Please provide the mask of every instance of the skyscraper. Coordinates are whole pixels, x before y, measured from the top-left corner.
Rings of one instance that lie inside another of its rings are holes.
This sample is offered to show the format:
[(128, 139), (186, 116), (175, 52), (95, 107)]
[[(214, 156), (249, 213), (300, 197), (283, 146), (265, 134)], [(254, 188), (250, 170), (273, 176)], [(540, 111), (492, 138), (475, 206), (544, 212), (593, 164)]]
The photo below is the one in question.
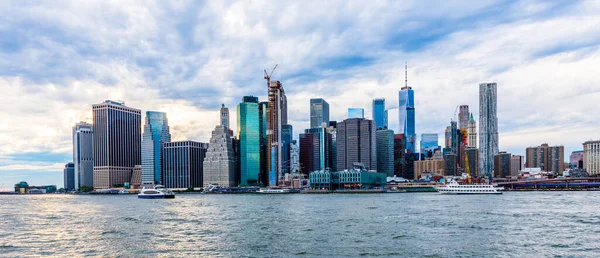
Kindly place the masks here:
[(268, 133), (267, 135), (268, 127), (268, 102), (264, 101), (259, 103), (259, 120), (260, 142), (260, 169), (259, 176), (261, 185), (269, 185), (269, 162), (270, 164), (269, 155), (270, 149), (268, 146)]
[(178, 142), (172, 142), (164, 143), (163, 148), (163, 179), (165, 187), (170, 188), (196, 188), (203, 187), (203, 163), (208, 147), (208, 143), (203, 143), (191, 141), (182, 141)]
[(352, 169), (355, 163), (361, 163), (371, 170), (377, 170), (376, 141), (376, 131), (372, 120), (357, 118), (351, 118), (338, 123), (336, 132), (337, 134), (337, 170)]
[(497, 106), (497, 83), (481, 83), (479, 86), (479, 121), (479, 174), (484, 175), (491, 174), (493, 169), (494, 156), (498, 154), (498, 129)]
[(229, 110), (223, 103), (222, 106), (220, 110), (220, 125), (221, 125), (227, 128), (230, 128), (229, 115)]
[[(405, 80), (405, 86), (400, 89), (399, 96), (399, 132), (404, 134), (406, 138), (406, 147), (407, 153), (415, 153), (416, 145), (415, 118), (414, 91), (409, 87), (407, 83), (407, 77)], [(405, 77), (406, 77), (407, 71), (405, 71)]]
[(290, 172), (291, 163), (290, 162), (290, 151), (291, 143), (293, 139), (293, 129), (292, 125), (287, 124), (283, 124), (285, 125), (282, 125), (282, 148), (281, 150), (282, 154), (282, 158), (281, 171), (284, 175)]
[(389, 129), (380, 129), (376, 131), (376, 146), (377, 158), (376, 156), (377, 164), (377, 171), (380, 173), (385, 173), (389, 177), (394, 177), (394, 131)]
[(458, 123), (458, 128), (460, 129), (464, 129), (466, 130), (468, 126), (470, 112), (469, 114), (469, 106), (467, 105), (461, 105), (459, 106)]
[(394, 134), (394, 175), (397, 176), (401, 176), (405, 175), (405, 167), (406, 163), (405, 154), (405, 145), (406, 141), (404, 135), (405, 134)]
[(94, 165), (93, 142), (93, 125), (85, 122), (78, 122), (73, 128), (73, 152), (74, 174), (74, 187), (76, 191), (79, 187), (83, 186), (94, 187), (93, 180), (94, 175), (93, 170)]
[(438, 134), (428, 133), (422, 133), (421, 136), (420, 147), (420, 151), (421, 155), (425, 158), (429, 158), (432, 157), (436, 149), (441, 149), (438, 143)]
[(385, 108), (385, 99), (383, 98), (378, 98), (373, 100), (372, 115), (373, 120), (376, 125), (376, 128), (379, 129), (388, 128), (388, 114), (386, 109)]
[(305, 130), (305, 133), (299, 134), (300, 151), (299, 156), (301, 172), (307, 175), (311, 172), (319, 170), (323, 170), (327, 168), (331, 168), (332, 160), (332, 135), (328, 132), (324, 126), (320, 128), (313, 128)]
[(141, 146), (142, 158), (142, 184), (163, 184), (162, 179), (161, 150), (164, 143), (172, 141), (166, 113), (153, 111), (147, 111), (146, 113), (145, 122)]
[(272, 81), (268, 80), (268, 118), (267, 145), (269, 149), (267, 153), (269, 177), (268, 184), (273, 186), (277, 185), (279, 180), (283, 178), (283, 150), (282, 152), (283, 145), (282, 128), (286, 121), (287, 117), (286, 113), (287, 111), (287, 103), (284, 89), (280, 81)]
[(468, 136), (468, 147), (477, 148), (477, 138), (476, 123), (474, 119), (473, 118), (473, 114), (471, 113), (467, 128)]
[(364, 109), (362, 108), (348, 108), (348, 119), (353, 118), (364, 118)]
[(476, 177), (480, 174), (478, 172), (479, 166), (478, 168), (479, 157), (478, 159), (479, 152), (477, 148), (474, 148), (470, 147), (465, 149), (466, 157), (467, 155), (468, 162), (465, 166), (465, 172), (470, 172), (471, 177)]
[(293, 140), (291, 145), (290, 148), (290, 164), (291, 162), (290, 169), (290, 173), (295, 174), (300, 173), (300, 162), (299, 160), (300, 150), (298, 142), (295, 140)]
[(141, 110), (125, 106), (124, 103), (107, 100), (105, 102), (93, 105), (93, 130), (94, 168), (93, 167), (94, 180), (93, 178), (94, 188), (108, 188), (122, 185), (126, 182), (130, 181), (133, 168), (137, 165), (141, 165)]
[(329, 105), (324, 99), (320, 98), (316, 98), (314, 99), (310, 99), (310, 128), (316, 128), (321, 127), (324, 123), (328, 123), (329, 121)]
[(70, 162), (66, 164), (63, 171), (64, 179), (64, 186), (63, 188), (68, 191), (76, 190), (75, 185), (75, 174), (74, 163)]
[(233, 187), (237, 186), (236, 169), (236, 159), (234, 149), (234, 145), (233, 136), (230, 130), (221, 125), (217, 125), (212, 132), (212, 134), (207, 152), (203, 162), (203, 186), (206, 187), (210, 184), (216, 184), (222, 187)]
[(250, 96), (244, 96), (242, 103), (238, 104), (237, 109), (237, 122), (238, 126), (237, 137), (240, 142), (240, 186), (256, 186), (260, 185), (260, 181), (259, 177), (261, 157), (260, 152), (260, 123), (258, 97)]

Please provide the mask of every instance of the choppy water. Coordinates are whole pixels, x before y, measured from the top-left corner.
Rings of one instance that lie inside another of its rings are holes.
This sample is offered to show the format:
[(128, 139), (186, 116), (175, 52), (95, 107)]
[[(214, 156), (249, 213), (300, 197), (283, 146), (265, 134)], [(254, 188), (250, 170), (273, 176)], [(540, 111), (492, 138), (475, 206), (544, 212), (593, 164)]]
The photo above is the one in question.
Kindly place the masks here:
[(18, 257), (29, 256), (144, 256), (273, 257), (395, 257), (399, 256), (412, 257), (472, 257), (495, 256), (513, 257), (564, 256), (600, 256), (600, 192), (510, 192), (500, 196), (448, 196), (431, 193), (416, 194), (322, 195), (179, 195), (173, 200), (140, 200), (133, 196), (90, 196), (54, 195), (0, 196), (0, 256)]

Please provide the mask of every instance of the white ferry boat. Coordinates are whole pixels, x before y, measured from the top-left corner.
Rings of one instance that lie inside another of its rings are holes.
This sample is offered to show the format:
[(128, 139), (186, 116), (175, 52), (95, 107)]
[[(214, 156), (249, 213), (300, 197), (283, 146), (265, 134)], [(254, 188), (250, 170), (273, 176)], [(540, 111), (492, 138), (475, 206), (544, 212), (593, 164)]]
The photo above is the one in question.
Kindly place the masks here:
[(434, 187), (439, 193), (444, 194), (501, 194), (504, 189), (503, 187), (499, 187), (495, 185), (490, 185), (468, 184), (463, 185), (459, 184), (455, 181), (451, 181), (447, 184), (442, 186), (436, 186)]
[(138, 198), (145, 199), (166, 199), (175, 198), (175, 196), (173, 192), (169, 190), (167, 190), (164, 186), (160, 185), (156, 185), (155, 187), (151, 188), (144, 187), (140, 192), (138, 195)]
[(284, 194), (293, 193), (295, 192), (291, 190), (293, 189), (283, 188), (261, 188), (255, 193), (266, 194)]

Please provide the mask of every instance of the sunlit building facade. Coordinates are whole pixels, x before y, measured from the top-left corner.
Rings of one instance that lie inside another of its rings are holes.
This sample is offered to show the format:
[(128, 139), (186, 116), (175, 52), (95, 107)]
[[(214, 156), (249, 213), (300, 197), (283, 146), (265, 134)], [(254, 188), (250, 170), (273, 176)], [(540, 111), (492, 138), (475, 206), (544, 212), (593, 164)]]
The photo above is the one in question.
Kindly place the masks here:
[(261, 157), (260, 144), (261, 136), (258, 98), (251, 96), (245, 96), (242, 103), (237, 106), (237, 121), (238, 127), (237, 136), (240, 143), (240, 186), (256, 186), (260, 185), (260, 177), (259, 179)]
[(324, 99), (320, 98), (316, 98), (314, 99), (310, 99), (310, 128), (317, 128), (323, 126), (324, 122), (326, 125), (329, 121), (329, 105)]
[(164, 143), (171, 141), (171, 136), (166, 113), (153, 111), (147, 111), (146, 114), (143, 134), (141, 146), (142, 158), (142, 184), (163, 184), (162, 179), (161, 150)]

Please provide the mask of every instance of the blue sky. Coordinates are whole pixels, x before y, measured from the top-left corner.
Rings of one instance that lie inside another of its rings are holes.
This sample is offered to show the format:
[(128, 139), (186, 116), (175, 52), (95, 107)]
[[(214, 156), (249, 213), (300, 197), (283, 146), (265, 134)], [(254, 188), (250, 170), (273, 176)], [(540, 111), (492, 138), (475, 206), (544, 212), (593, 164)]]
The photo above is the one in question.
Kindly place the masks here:
[(0, 99), (4, 104), (0, 114), (0, 188), (6, 188), (22, 180), (35, 184), (62, 184), (62, 166), (71, 159), (71, 127), (76, 121), (91, 121), (91, 105), (107, 99), (123, 100), (131, 107), (167, 112), (174, 140), (188, 139), (206, 142), (218, 119), (218, 109), (223, 102), (231, 108), (234, 128), (235, 107), (244, 95), (254, 95), (265, 100), (266, 92), (262, 72), (277, 63), (279, 67), (273, 77), (282, 81), (288, 97), (290, 119), (296, 134), (309, 126), (309, 98), (322, 97), (331, 104), (331, 119), (343, 120), (348, 107), (364, 107), (366, 116), (370, 117), (372, 98), (386, 97), (391, 129), (398, 128), (398, 91), (404, 83), (404, 61), (409, 63), (408, 79), (415, 92), (417, 133), (443, 133), (458, 105), (467, 104), (478, 117), (478, 83), (498, 82), (499, 149), (523, 155), (526, 147), (540, 144), (565, 145), (565, 153), (580, 149), (583, 141), (600, 138), (597, 100), (600, 96), (600, 2), (591, 1), (362, 1), (2, 1), (0, 8)]

